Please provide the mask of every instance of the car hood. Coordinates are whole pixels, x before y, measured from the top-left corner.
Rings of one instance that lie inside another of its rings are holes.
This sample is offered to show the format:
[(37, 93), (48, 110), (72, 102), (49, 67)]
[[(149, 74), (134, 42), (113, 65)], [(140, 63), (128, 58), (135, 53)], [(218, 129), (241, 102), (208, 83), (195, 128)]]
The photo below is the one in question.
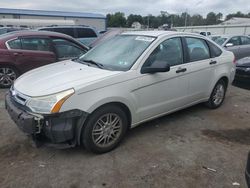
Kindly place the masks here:
[(236, 64), (237, 67), (250, 67), (250, 57), (246, 57), (244, 58), (243, 58), (237, 61)]
[(111, 71), (90, 66), (85, 65), (80, 63), (69, 60), (41, 67), (28, 72), (23, 75), (16, 80), (14, 84), (14, 88), (19, 92), (25, 95), (33, 97), (36, 96), (41, 96), (48, 95), (72, 88), (83, 87), (96, 82), (115, 75), (121, 73), (117, 71)]

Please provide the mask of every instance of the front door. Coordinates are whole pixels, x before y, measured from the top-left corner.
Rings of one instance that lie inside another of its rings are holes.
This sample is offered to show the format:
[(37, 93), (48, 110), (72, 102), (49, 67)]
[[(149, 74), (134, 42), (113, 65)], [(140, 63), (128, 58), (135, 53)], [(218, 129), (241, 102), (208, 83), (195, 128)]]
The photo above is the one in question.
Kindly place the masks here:
[(234, 36), (236, 37), (232, 37), (227, 43), (227, 44), (229, 43), (234, 45), (232, 46), (226, 47), (226, 49), (234, 53), (235, 57), (237, 60), (240, 59), (240, 47), (241, 43), (240, 38), (239, 36)]
[(172, 38), (166, 40), (159, 45), (152, 53), (146, 61), (143, 66), (147, 67), (151, 66), (155, 64), (164, 64), (166, 63), (170, 65), (170, 71), (162, 73), (146, 74), (142, 74), (138, 79), (139, 88), (134, 91), (137, 103), (137, 113), (141, 121), (143, 121), (154, 117), (159, 116), (179, 108), (186, 104), (187, 86), (188, 81), (185, 75), (186, 69), (183, 65), (183, 53), (181, 39), (179, 38)]

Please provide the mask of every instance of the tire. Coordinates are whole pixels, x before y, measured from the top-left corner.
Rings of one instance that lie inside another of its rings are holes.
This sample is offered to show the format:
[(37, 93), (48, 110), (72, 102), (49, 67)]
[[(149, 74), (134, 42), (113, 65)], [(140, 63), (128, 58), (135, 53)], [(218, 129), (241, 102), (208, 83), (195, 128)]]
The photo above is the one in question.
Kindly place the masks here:
[(13, 67), (9, 66), (0, 66), (0, 88), (8, 88), (12, 85), (19, 75), (18, 71)]
[(215, 86), (210, 96), (209, 100), (205, 103), (207, 107), (212, 108), (210, 109), (215, 109), (219, 107), (223, 104), (225, 97), (226, 91), (227, 89), (226, 84), (222, 79), (218, 81)]
[(115, 105), (109, 105), (100, 108), (93, 112), (88, 119), (86, 125), (84, 125), (82, 136), (82, 141), (86, 149), (94, 153), (105, 153), (110, 151), (117, 147), (123, 138), (127, 130), (128, 126), (128, 122), (127, 117), (124, 111), (119, 107)]

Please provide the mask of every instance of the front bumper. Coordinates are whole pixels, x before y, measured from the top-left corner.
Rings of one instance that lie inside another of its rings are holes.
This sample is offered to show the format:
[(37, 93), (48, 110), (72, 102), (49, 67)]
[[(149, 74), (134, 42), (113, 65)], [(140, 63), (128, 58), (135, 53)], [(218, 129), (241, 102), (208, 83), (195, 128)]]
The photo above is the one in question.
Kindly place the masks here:
[(45, 115), (33, 114), (29, 112), (12, 98), (10, 93), (8, 93), (5, 98), (5, 106), (9, 114), (12, 119), (21, 130), (25, 133), (32, 136), (36, 142), (37, 141), (46, 143), (57, 144), (63, 144), (76, 145), (83, 124), (86, 119), (88, 114), (82, 111), (78, 110), (72, 110), (60, 113), (53, 114), (49, 115)]
[(245, 68), (240, 67), (236, 67), (236, 71), (235, 78), (236, 81), (249, 82), (250, 82), (250, 71), (246, 71)]

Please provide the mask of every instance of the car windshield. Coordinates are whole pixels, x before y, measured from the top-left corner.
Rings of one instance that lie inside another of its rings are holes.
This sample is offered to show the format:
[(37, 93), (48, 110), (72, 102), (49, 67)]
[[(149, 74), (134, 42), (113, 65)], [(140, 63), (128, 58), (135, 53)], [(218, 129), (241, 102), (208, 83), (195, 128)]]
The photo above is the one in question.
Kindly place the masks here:
[(100, 64), (103, 68), (113, 70), (122, 71), (126, 71), (130, 69), (135, 62), (139, 57), (155, 39), (154, 37), (145, 36), (131, 35), (119, 35), (98, 45), (84, 55), (78, 59), (82, 62), (89, 62), (91, 61)]
[(221, 37), (215, 40), (215, 42), (221, 46), (223, 45), (223, 43), (228, 39), (224, 37)]

